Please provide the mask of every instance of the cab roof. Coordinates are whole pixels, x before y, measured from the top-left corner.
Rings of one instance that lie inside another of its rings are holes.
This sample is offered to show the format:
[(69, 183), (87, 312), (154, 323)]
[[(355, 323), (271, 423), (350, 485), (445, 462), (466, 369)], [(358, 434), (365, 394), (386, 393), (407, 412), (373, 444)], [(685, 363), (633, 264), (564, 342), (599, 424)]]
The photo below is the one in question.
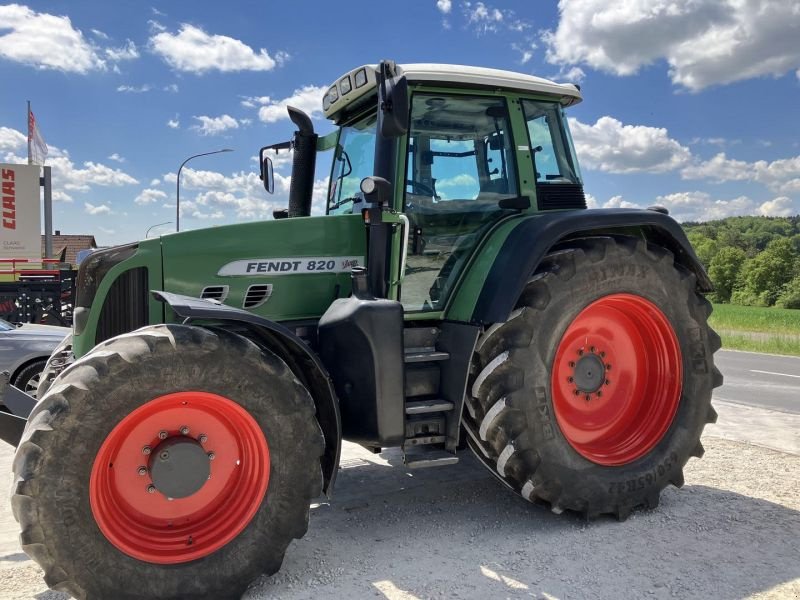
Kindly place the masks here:
[[(491, 68), (446, 64), (418, 63), (412, 64), (398, 65), (398, 71), (405, 76), (410, 83), (422, 83), (447, 86), (456, 85), (461, 86), (494, 89), (503, 89), (552, 96), (566, 107), (580, 102), (582, 98), (579, 87), (570, 83), (558, 83), (531, 75)], [(370, 94), (377, 86), (377, 73), (378, 65), (362, 65), (343, 75), (328, 88), (323, 100), (323, 108), (326, 118), (336, 119), (336, 115), (344, 107), (351, 106), (354, 101)]]

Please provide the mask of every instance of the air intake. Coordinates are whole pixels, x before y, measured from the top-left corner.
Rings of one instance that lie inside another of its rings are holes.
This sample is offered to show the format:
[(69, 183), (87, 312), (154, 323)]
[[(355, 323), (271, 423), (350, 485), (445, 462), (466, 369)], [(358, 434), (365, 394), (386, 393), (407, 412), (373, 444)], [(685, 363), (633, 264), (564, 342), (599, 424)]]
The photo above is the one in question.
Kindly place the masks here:
[(243, 309), (252, 309), (261, 306), (271, 297), (273, 285), (271, 284), (254, 284), (248, 287), (243, 303)]
[(214, 286), (208, 286), (203, 289), (200, 297), (203, 299), (207, 299), (221, 303), (223, 303), (227, 297), (229, 292), (229, 285), (216, 285)]

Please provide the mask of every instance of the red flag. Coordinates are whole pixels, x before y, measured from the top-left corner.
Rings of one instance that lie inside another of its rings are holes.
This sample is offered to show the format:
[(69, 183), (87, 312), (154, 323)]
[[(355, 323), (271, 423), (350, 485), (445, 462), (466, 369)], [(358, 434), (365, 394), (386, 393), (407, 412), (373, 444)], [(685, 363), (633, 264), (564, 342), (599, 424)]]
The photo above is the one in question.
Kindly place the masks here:
[(29, 163), (43, 165), (46, 159), (48, 152), (48, 148), (37, 126), (33, 112), (29, 110), (28, 121), (28, 136), (29, 158)]

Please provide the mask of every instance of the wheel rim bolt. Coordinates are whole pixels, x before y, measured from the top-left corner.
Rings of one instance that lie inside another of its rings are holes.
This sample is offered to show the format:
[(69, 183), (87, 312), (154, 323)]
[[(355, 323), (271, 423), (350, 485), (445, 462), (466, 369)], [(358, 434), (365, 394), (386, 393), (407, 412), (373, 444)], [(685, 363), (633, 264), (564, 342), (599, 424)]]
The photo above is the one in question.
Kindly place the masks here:
[(598, 397), (602, 397), (602, 391), (600, 390), (599, 389), (596, 393), (596, 394)]
[(186, 434), (187, 436), (190, 430), (187, 426), (182, 426), (180, 429), (180, 433), (185, 436)]
[(164, 451), (160, 453), (160, 459), (163, 460), (167, 460), (169, 457), (169, 453), (168, 451)]
[(147, 489), (147, 493), (152, 494), (156, 492), (156, 490), (155, 486), (151, 484), (152, 485), (148, 485)]
[(574, 392), (573, 392), (575, 396), (579, 396), (580, 395), (580, 391), (577, 389), (575, 389)]
[(568, 364), (568, 365), (570, 368), (574, 368), (576, 363), (574, 361), (570, 361)]
[(152, 449), (148, 446), (144, 446), (142, 449), (142, 454), (147, 455), (148, 455), (151, 453)]
[(611, 370), (611, 368), (612, 368), (610, 364), (606, 364), (606, 370)]
[(586, 394), (585, 399), (587, 402), (591, 400), (591, 396)]
[(611, 384), (610, 380), (606, 379), (604, 383), (607, 386)]
[(603, 351), (602, 350), (599, 354), (601, 358), (604, 358), (606, 355), (607, 354)]
[(567, 380), (569, 383), (573, 383), (574, 382), (574, 378), (571, 376), (569, 376)]
[(139, 476), (143, 476), (147, 474), (147, 468), (144, 466), (140, 466), (137, 471), (137, 472)]
[(205, 434), (201, 434), (198, 439), (198, 441), (202, 444), (206, 443), (207, 441), (207, 435)]
[(582, 356), (584, 354), (584, 350), (583, 349), (579, 349), (577, 352), (579, 356)]
[(215, 458), (215, 453), (213, 452), (209, 452), (207, 455), (209, 460), (214, 460)]
[(158, 436), (160, 440), (164, 440), (167, 439), (168, 435), (168, 432), (163, 430), (159, 432)]
[(590, 352), (593, 353), (595, 353), (596, 348), (593, 346), (590, 347)]

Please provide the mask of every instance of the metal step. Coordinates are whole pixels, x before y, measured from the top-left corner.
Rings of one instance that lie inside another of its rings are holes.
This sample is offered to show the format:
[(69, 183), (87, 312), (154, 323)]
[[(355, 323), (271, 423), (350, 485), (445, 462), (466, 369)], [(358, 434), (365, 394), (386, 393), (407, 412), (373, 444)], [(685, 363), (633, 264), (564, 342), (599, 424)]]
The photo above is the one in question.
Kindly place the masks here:
[(440, 449), (422, 448), (416, 448), (408, 454), (404, 451), (398, 454), (394, 452), (388, 453), (385, 457), (388, 463), (392, 466), (413, 469), (452, 465), (458, 463), (459, 458), (453, 454)]
[(432, 400), (426, 400), (406, 402), (405, 407), (406, 414), (411, 415), (450, 411), (454, 408), (453, 403), (445, 400), (437, 399)]
[(407, 438), (404, 443), (404, 447), (436, 444), (443, 443), (447, 440), (445, 435), (430, 435), (428, 436), (418, 436), (420, 437)]
[(411, 459), (410, 457), (406, 457), (406, 466), (411, 469), (436, 467), (441, 466), (447, 466), (455, 464), (459, 462), (459, 457), (450, 454), (444, 453), (448, 456), (442, 456), (437, 458), (424, 456), (418, 459)]
[(404, 355), (404, 359), (405, 363), (416, 363), (425, 362), (444, 361), (449, 359), (450, 355), (446, 352), (437, 351), (432, 349), (417, 349), (415, 348), (410, 351), (407, 351)]

